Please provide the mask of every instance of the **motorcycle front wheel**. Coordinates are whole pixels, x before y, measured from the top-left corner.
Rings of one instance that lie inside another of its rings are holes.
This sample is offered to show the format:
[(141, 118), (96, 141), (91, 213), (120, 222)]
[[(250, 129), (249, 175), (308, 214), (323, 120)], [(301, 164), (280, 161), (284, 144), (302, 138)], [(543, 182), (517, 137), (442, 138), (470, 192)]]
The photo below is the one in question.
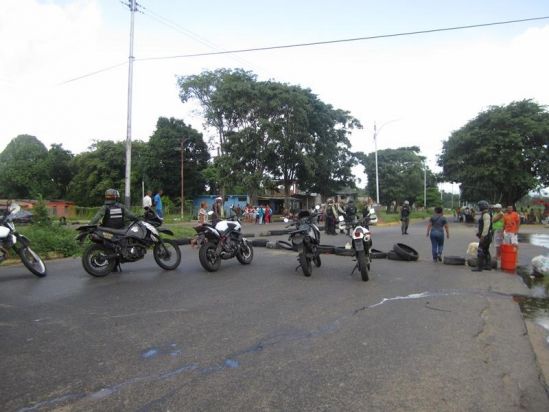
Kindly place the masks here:
[(368, 260), (366, 256), (365, 251), (358, 251), (356, 256), (358, 264), (359, 269), (361, 274), (361, 277), (363, 281), (368, 281), (369, 279), (369, 263), (366, 261)]
[(310, 277), (312, 273), (312, 268), (311, 259), (306, 257), (304, 251), (301, 251), (298, 256), (298, 260), (303, 272), (305, 277)]
[(173, 241), (169, 240), (165, 240), (162, 244), (160, 243), (155, 244), (153, 250), (153, 255), (156, 262), (160, 267), (166, 270), (172, 270), (176, 269), (179, 265), (181, 260), (181, 252), (177, 244)]
[(204, 269), (210, 272), (214, 272), (218, 270), (220, 266), (221, 262), (221, 258), (216, 254), (216, 250), (217, 246), (213, 243), (207, 242), (200, 247), (199, 252), (199, 258), (200, 262)]
[(252, 246), (247, 242), (242, 242), (237, 251), (236, 254), (237, 259), (241, 264), (246, 265), (251, 263), (253, 259), (254, 252)]
[(95, 277), (104, 277), (114, 270), (116, 262), (116, 259), (109, 256), (113, 251), (100, 244), (92, 244), (86, 248), (82, 256), (82, 260), (83, 266), (87, 273)]
[(47, 271), (45, 265), (42, 260), (30, 247), (26, 246), (19, 249), (17, 252), (21, 259), (24, 265), (36, 276), (41, 278), (47, 276)]

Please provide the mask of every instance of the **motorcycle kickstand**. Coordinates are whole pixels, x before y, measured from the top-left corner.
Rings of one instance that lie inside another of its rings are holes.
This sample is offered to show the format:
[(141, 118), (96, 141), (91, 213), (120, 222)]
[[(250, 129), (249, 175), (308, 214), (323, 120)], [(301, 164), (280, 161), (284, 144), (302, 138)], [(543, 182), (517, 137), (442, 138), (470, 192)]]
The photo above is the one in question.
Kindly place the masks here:
[(357, 271), (358, 266), (358, 262), (357, 262), (354, 267), (351, 273), (350, 274), (351, 277), (354, 273), (356, 269)]

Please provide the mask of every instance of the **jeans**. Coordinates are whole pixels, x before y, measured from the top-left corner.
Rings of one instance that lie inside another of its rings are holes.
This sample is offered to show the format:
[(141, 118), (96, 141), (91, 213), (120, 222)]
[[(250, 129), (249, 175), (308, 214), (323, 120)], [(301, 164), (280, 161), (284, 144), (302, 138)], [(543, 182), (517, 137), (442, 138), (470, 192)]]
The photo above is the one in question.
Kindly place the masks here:
[(435, 231), (431, 231), (430, 236), (431, 241), (432, 245), (432, 256), (435, 261), (439, 258), (442, 254), (444, 243), (444, 234), (443, 232)]

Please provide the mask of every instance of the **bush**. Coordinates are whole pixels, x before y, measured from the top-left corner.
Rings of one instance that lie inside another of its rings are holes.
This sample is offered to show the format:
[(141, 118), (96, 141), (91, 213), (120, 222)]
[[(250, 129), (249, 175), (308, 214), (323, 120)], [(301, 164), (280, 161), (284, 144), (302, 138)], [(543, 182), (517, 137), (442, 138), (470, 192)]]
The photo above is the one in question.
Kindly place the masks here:
[(19, 232), (25, 235), (31, 242), (31, 248), (41, 256), (45, 256), (52, 255), (66, 257), (77, 255), (81, 253), (81, 247), (75, 239), (76, 233), (74, 230), (63, 226), (53, 225), (47, 226), (33, 225), (18, 228)]

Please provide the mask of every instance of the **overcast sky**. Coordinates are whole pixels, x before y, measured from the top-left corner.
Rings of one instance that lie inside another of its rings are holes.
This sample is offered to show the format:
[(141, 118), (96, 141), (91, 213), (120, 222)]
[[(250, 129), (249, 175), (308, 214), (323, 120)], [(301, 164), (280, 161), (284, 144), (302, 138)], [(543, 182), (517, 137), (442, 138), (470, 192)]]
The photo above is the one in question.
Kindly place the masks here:
[[(214, 133), (204, 129), (197, 108), (179, 101), (176, 77), (224, 67), (251, 70), (262, 80), (270, 79), (309, 88), (325, 102), (348, 111), (365, 126), (352, 135), (353, 150), (374, 152), (373, 125), (378, 124), (378, 149), (417, 145), (428, 159), (430, 167), (436, 170), (436, 156), (452, 132), (492, 105), (503, 105), (520, 99), (532, 99), (543, 105), (549, 104), (549, 19), (463, 30), (229, 55), (139, 61), (147, 58), (382, 35), (537, 17), (549, 16), (549, 2), (545, 0), (514, 0), (460, 1), (426, 0), (370, 1), (280, 0), (274, 3), (257, 0), (206, 1), (139, 0), (142, 13), (135, 14), (135, 28), (132, 139), (146, 141), (153, 132), (159, 116), (180, 118), (209, 137)], [(0, 11), (0, 151), (18, 134), (33, 134), (47, 146), (57, 142), (75, 154), (86, 150), (94, 140), (125, 140), (127, 124), (128, 68), (130, 11), (120, 0), (2, 0)], [(79, 77), (117, 65), (120, 66), (89, 76)]]

